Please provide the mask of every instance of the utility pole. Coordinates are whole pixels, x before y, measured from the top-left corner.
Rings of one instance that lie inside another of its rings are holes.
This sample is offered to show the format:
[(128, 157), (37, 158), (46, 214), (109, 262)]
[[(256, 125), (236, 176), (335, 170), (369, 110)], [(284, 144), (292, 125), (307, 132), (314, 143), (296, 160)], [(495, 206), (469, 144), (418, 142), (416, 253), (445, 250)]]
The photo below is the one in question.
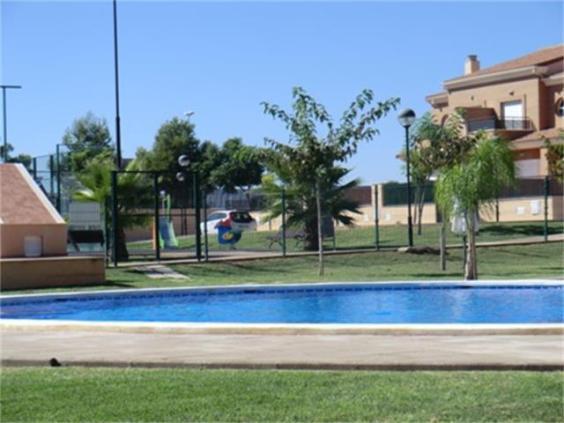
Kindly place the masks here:
[(18, 85), (0, 85), (1, 90), (2, 88), (3, 108), (3, 161), (5, 164), (8, 160), (8, 150), (7, 129), (7, 110), (6, 89), (21, 89), (22, 87)]
[(116, 164), (117, 170), (121, 170), (122, 166), (121, 138), (120, 117), (119, 94), (119, 72), (118, 49), (118, 38), (117, 15), (117, 0), (113, 0), (113, 30), (114, 52), (114, 65), (115, 87), (115, 99), (116, 115), (115, 119), (116, 133)]

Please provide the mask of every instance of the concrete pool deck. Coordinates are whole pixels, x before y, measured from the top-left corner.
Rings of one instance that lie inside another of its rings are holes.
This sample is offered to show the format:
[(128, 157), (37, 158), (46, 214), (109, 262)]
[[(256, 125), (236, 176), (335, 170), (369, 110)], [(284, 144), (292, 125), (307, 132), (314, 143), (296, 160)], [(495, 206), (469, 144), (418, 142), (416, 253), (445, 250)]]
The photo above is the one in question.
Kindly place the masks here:
[(313, 334), (309, 335), (192, 334), (103, 332), (82, 330), (73, 331), (20, 329), (13, 327), (3, 327), (1, 341), (2, 365), (49, 365), (49, 360), (55, 358), (64, 365), (124, 367), (189, 367), (234, 368), (309, 369), (380, 369), (413, 370), (417, 369), (470, 370), (498, 369), (539, 370), (556, 370), (564, 368), (564, 338), (561, 334), (541, 335), (354, 335)]

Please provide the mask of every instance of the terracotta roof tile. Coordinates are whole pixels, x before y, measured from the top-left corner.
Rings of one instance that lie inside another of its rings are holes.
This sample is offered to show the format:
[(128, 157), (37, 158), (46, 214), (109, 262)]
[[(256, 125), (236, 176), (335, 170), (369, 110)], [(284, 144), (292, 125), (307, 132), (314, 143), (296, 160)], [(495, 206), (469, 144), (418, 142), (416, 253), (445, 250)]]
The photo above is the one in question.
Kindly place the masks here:
[(15, 164), (0, 164), (0, 218), (3, 224), (59, 224), (51, 214), (46, 206), (34, 191), (32, 187), (22, 175)]
[(564, 44), (560, 44), (558, 45), (541, 49), (529, 54), (479, 70), (469, 75), (465, 75), (462, 77), (481, 75), (510, 70), (528, 66), (542, 65), (559, 60), (563, 60), (564, 56)]

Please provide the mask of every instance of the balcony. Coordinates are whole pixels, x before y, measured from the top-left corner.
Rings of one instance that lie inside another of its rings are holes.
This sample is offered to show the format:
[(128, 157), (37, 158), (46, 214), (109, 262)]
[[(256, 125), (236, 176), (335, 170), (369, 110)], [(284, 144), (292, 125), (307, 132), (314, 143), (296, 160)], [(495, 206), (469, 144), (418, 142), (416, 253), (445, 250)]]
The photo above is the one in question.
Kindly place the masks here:
[(523, 133), (533, 131), (533, 127), (529, 118), (525, 117), (519, 118), (508, 118), (499, 119), (496, 117), (490, 117), (482, 119), (467, 120), (467, 129), (469, 133), (480, 130), (490, 131), (494, 131), (508, 135), (513, 134), (519, 136)]

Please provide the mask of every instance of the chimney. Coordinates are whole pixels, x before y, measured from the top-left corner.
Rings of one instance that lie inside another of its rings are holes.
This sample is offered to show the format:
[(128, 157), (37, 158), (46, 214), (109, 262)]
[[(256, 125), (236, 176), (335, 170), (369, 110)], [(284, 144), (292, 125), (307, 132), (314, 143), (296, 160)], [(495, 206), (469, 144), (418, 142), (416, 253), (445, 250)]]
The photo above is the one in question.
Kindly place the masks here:
[(480, 63), (477, 57), (477, 55), (468, 55), (468, 56), (465, 62), (464, 75), (469, 75), (479, 70), (480, 70)]

